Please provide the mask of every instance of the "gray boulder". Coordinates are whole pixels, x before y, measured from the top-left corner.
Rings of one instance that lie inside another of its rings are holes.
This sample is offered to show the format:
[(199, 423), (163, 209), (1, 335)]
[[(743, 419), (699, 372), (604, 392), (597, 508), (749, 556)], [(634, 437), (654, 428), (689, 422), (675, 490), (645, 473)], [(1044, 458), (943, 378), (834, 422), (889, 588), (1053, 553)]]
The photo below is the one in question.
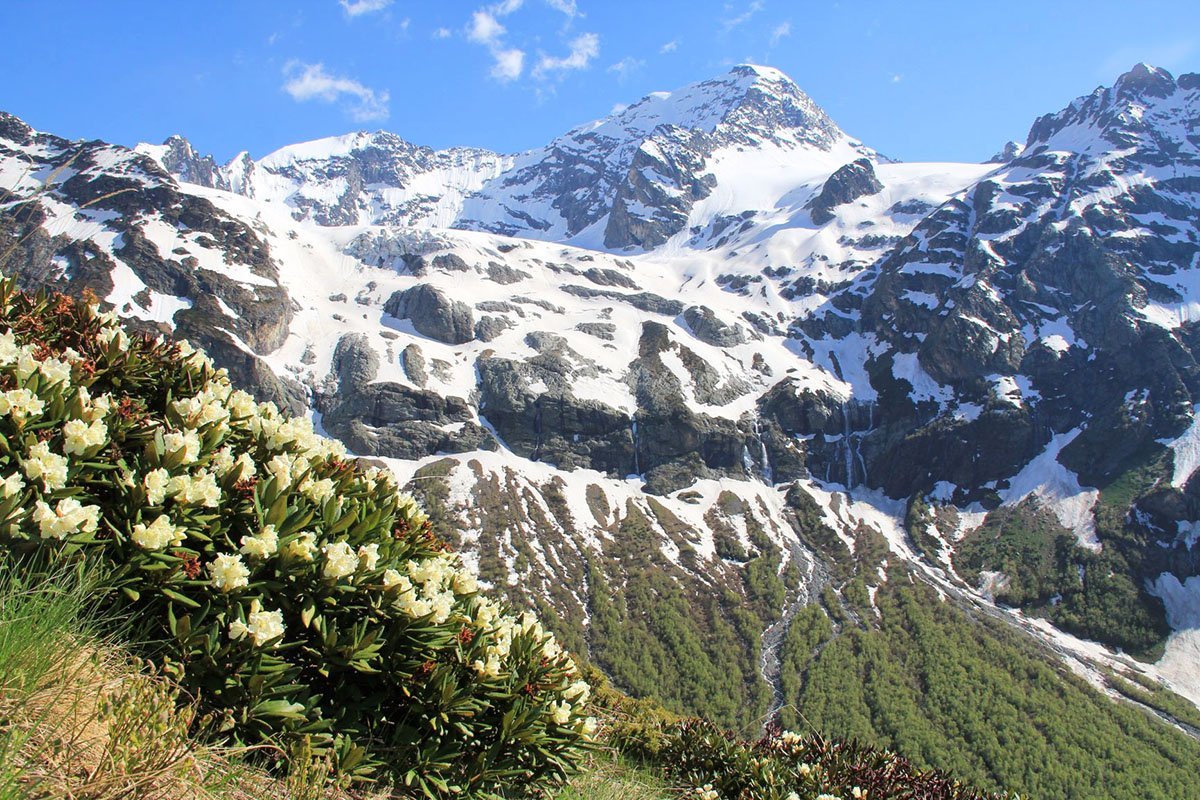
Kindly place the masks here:
[(730, 324), (724, 322), (709, 308), (702, 306), (690, 306), (683, 313), (683, 318), (696, 338), (708, 344), (719, 347), (729, 347), (744, 343), (746, 339), (746, 334), (744, 329), (736, 323)]
[(474, 339), (474, 318), (470, 306), (459, 301), (451, 300), (440, 290), (428, 284), (422, 284), (406, 290), (393, 293), (384, 306), (385, 312), (396, 318), (410, 320), (417, 332), (434, 340), (448, 344), (463, 344)]

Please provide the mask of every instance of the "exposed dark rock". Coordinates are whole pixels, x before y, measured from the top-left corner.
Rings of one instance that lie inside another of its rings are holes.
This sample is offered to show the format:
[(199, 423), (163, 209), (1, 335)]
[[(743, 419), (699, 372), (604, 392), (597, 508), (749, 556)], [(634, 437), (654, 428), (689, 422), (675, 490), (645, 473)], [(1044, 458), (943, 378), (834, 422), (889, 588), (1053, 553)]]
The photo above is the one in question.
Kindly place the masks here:
[(631, 289), (638, 289), (639, 287), (633, 279), (621, 272), (608, 268), (589, 267), (583, 274), (589, 280), (599, 285), (606, 286), (613, 286)]
[(475, 338), (480, 341), (487, 342), (493, 341), (501, 335), (507, 330), (513, 327), (513, 323), (509, 319), (502, 317), (490, 315), (485, 315), (476, 323), (475, 330)]
[(818, 224), (823, 224), (833, 219), (832, 209), (862, 197), (880, 192), (883, 187), (876, 177), (872, 163), (868, 158), (862, 158), (842, 166), (827, 179), (820, 193), (805, 206), (811, 211), (813, 221)]
[(471, 307), (462, 302), (448, 298), (440, 289), (428, 284), (420, 284), (409, 289), (393, 293), (384, 306), (384, 310), (394, 318), (411, 320), (414, 328), (423, 335), (445, 344), (462, 344), (474, 339), (474, 320)]
[(616, 327), (613, 323), (599, 322), (585, 322), (576, 324), (575, 329), (600, 339), (611, 341), (615, 338)]
[(626, 303), (640, 310), (670, 316), (677, 316), (682, 312), (684, 307), (681, 302), (665, 298), (649, 292), (641, 292), (628, 294), (612, 290), (602, 290), (574, 285), (567, 285), (562, 287), (563, 291), (585, 298), (592, 298), (601, 297)]
[(418, 344), (409, 344), (401, 351), (400, 362), (406, 376), (418, 387), (424, 387), (428, 380), (425, 358)]
[(691, 331), (697, 338), (706, 343), (718, 347), (731, 347), (745, 342), (746, 338), (744, 329), (736, 323), (730, 324), (723, 322), (709, 307), (699, 306), (690, 306), (683, 313), (683, 318)]
[(489, 279), (497, 283), (505, 285), (513, 284), (530, 278), (529, 273), (523, 271), (504, 264), (494, 262), (490, 262), (487, 268), (487, 275)]
[(380, 362), (379, 357), (364, 334), (352, 333), (342, 336), (335, 347), (331, 367), (338, 380), (341, 391), (347, 391), (364, 386), (377, 377)]

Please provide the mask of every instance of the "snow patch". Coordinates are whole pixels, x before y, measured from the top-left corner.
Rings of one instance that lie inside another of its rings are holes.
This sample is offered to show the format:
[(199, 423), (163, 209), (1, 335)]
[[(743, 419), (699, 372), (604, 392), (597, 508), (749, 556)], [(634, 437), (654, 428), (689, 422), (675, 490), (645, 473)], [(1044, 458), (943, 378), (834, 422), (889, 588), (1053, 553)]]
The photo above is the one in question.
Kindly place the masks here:
[(1074, 532), (1080, 546), (1096, 552), (1102, 548), (1096, 533), (1093, 509), (1099, 497), (1099, 490), (1080, 486), (1077, 475), (1058, 462), (1058, 454), (1082, 431), (1079, 427), (1069, 432), (1055, 435), (1044, 450), (1011, 479), (1009, 488), (999, 492), (1004, 505), (1014, 505), (1031, 496), (1055, 514), (1061, 524)]

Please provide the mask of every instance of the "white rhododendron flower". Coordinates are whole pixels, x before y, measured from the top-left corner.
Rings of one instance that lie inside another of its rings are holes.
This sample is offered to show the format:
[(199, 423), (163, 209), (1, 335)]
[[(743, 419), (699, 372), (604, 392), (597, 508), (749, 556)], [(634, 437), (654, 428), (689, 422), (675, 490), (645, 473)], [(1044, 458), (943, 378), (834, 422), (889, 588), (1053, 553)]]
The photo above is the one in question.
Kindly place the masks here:
[(63, 427), (64, 440), (64, 452), (70, 455), (83, 455), (89, 450), (103, 446), (108, 440), (108, 430), (106, 424), (101, 420), (96, 420), (90, 423), (74, 419), (66, 422)]
[(576, 702), (580, 704), (586, 703), (590, 695), (590, 686), (584, 681), (578, 680), (574, 682), (564, 691), (563, 696), (568, 699)]
[(344, 541), (324, 545), (321, 549), (325, 558), (325, 562), (322, 573), (325, 578), (336, 580), (351, 575), (358, 569), (359, 557), (348, 543)]
[(178, 502), (182, 504), (215, 508), (219, 506), (222, 493), (214, 475), (203, 471), (195, 475), (174, 477), (170, 480), (167, 491)]
[(22, 382), (26, 382), (30, 377), (38, 371), (39, 361), (33, 356), (33, 349), (30, 345), (25, 345), (20, 348), (16, 362), (16, 370), (18, 379)]
[(201, 441), (195, 431), (189, 430), (178, 431), (174, 430), (166, 432), (163, 436), (163, 440), (167, 455), (174, 456), (179, 455), (183, 464), (192, 464), (199, 458), (201, 447)]
[(383, 588), (387, 591), (390, 591), (398, 586), (403, 587), (401, 591), (411, 591), (411, 584), (407, 578), (403, 576), (396, 570), (392, 568), (388, 568), (384, 572), (382, 579)]
[(211, 385), (194, 397), (177, 400), (171, 404), (171, 409), (188, 428), (197, 428), (208, 425), (225, 426), (230, 417), (230, 412), (223, 404), (224, 398), (214, 385)]
[(143, 479), (143, 485), (147, 494), (147, 502), (151, 505), (160, 505), (164, 502), (171, 479), (169, 474), (165, 469), (159, 468), (147, 473)]
[(254, 460), (249, 453), (244, 453), (237, 459), (235, 467), (236, 471), (234, 479), (239, 481), (244, 480), (248, 480), (255, 477), (257, 473), (257, 466)]
[(228, 445), (212, 453), (210, 457), (209, 468), (218, 476), (224, 478), (235, 466), (235, 461), (232, 450)]
[(38, 370), (50, 385), (58, 384), (69, 385), (71, 377), (71, 367), (69, 363), (56, 358), (47, 358), (38, 364)]
[(292, 540), (287, 546), (286, 554), (304, 561), (313, 561), (318, 549), (316, 537), (314, 533), (305, 531), (298, 534), (296, 539)]
[(563, 652), (561, 647), (551, 634), (542, 644), (542, 652), (544, 657), (551, 660), (557, 659)]
[(374, 543), (358, 547), (359, 566), (365, 570), (370, 571), (375, 569), (379, 560), (378, 544)]
[(260, 532), (252, 536), (245, 536), (240, 539), (242, 554), (264, 559), (269, 557), (278, 552), (278, 537), (275, 525), (265, 525)]
[(16, 494), (26, 487), (24, 480), (19, 473), (14, 472), (2, 480), (0, 480), (0, 496), (7, 498)]
[(434, 624), (440, 625), (446, 622), (452, 616), (454, 599), (453, 594), (446, 592), (433, 596), (429, 601), (429, 612), (432, 616), (432, 620)]
[(593, 717), (587, 717), (582, 722), (580, 726), (580, 733), (584, 736), (589, 738), (593, 737), (597, 729), (597, 720)]
[(283, 636), (285, 632), (285, 628), (281, 611), (263, 611), (257, 599), (252, 602), (246, 622), (235, 620), (229, 624), (229, 635), (232, 640), (239, 640), (248, 636), (255, 646), (260, 646), (267, 642)]
[(122, 329), (114, 324), (103, 328), (97, 332), (96, 337), (97, 342), (106, 347), (110, 347), (115, 341), (118, 351), (125, 351), (128, 346), (128, 338)]
[(299, 488), (300, 492), (316, 504), (320, 505), (333, 496), (335, 491), (335, 484), (331, 479), (326, 478), (315, 481), (309, 478), (302, 483)]
[(186, 535), (186, 528), (173, 525), (167, 515), (160, 515), (148, 526), (141, 523), (135, 525), (131, 533), (131, 537), (135, 544), (147, 550), (160, 550), (170, 545), (176, 546), (182, 544)]
[(38, 396), (28, 389), (20, 388), (0, 393), (0, 415), (11, 415), (15, 421), (20, 422), (26, 419), (40, 416), (44, 409), (44, 403)]
[(251, 395), (244, 391), (240, 390), (235, 390), (231, 392), (227, 401), (227, 406), (234, 417), (241, 419), (252, 417), (257, 411), (257, 404)]
[(12, 331), (8, 330), (0, 335), (0, 366), (9, 366), (15, 362), (19, 354), (19, 349)]
[(502, 669), (501, 658), (497, 653), (489, 653), (486, 660), (477, 659), (473, 661), (472, 668), (482, 677), (498, 677), (501, 673)]
[(453, 589), (456, 594), (464, 595), (474, 593), (478, 591), (478, 581), (476, 575), (472, 572), (466, 569), (460, 569), (454, 574), (452, 582)]
[(209, 570), (213, 583), (219, 590), (227, 592), (247, 586), (250, 572), (242, 560), (241, 556), (236, 554), (221, 554), (216, 556), (209, 566)]
[(41, 500), (37, 501), (32, 516), (33, 520), (38, 524), (41, 537), (48, 539), (52, 538), (61, 540), (74, 533), (92, 533), (97, 530), (101, 509), (97, 506), (83, 505), (73, 498), (64, 498), (53, 508)]
[(571, 711), (571, 705), (565, 701), (559, 701), (550, 703), (551, 714), (553, 721), (559, 725), (564, 725), (569, 722)]
[(51, 451), (48, 442), (38, 442), (29, 448), (29, 453), (22, 466), (26, 476), (31, 480), (42, 480), (45, 490), (50, 491), (63, 488), (66, 483), (68, 475), (68, 459)]

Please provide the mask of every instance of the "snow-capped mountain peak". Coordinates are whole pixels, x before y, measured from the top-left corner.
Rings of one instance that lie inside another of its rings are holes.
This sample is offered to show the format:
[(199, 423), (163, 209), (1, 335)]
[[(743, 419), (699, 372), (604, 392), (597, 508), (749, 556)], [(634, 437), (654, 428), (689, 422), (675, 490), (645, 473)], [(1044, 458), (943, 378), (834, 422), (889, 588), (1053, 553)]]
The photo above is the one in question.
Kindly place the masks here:
[(1044, 150), (1068, 150), (1074, 152), (1102, 152), (1116, 148), (1147, 148), (1174, 152), (1178, 147), (1200, 154), (1200, 142), (1195, 133), (1200, 117), (1200, 74), (1182, 74), (1177, 80), (1166, 70), (1139, 63), (1117, 79), (1113, 86), (1096, 88), (1090, 95), (1078, 98), (1062, 111), (1040, 117), (1031, 128), (1026, 145), (1026, 154)]
[(723, 76), (693, 84), (673, 92), (654, 92), (616, 113), (570, 132), (557, 141), (564, 142), (593, 136), (619, 140), (636, 140), (652, 136), (657, 129), (674, 127), (713, 134), (720, 132), (729, 141), (741, 140), (744, 144), (759, 144), (766, 141), (781, 143), (804, 143), (827, 150), (841, 134), (835, 123), (785, 73), (770, 67), (744, 64), (736, 66)]

